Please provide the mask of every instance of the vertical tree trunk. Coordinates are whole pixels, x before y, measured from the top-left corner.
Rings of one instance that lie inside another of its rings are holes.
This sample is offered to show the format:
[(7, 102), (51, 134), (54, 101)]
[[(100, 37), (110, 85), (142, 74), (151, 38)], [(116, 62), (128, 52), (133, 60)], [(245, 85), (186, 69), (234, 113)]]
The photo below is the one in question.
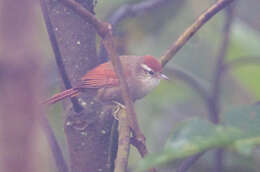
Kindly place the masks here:
[[(68, 102), (65, 107), (64, 105), (66, 114), (65, 131), (69, 147), (71, 171), (74, 172), (96, 172), (100, 171), (105, 172), (110, 171), (111, 164), (110, 161), (110, 133), (113, 121), (113, 118), (109, 111), (105, 111), (101, 109), (101, 106), (93, 102), (93, 95), (95, 95), (95, 91), (89, 90), (80, 96), (85, 103), (84, 110), (79, 113), (74, 112), (72, 108), (68, 110)], [(45, 0), (48, 9), (48, 13), (51, 20), (67, 72), (72, 83), (74, 86), (80, 78), (90, 69), (98, 64), (101, 60), (97, 58), (96, 51), (96, 34), (94, 28), (83, 19), (59, 1), (49, 0)], [(76, 0), (79, 2), (86, 8), (91, 11), (93, 11), (93, 0)]]
[(0, 91), (0, 164), (0, 171), (11, 172), (35, 172), (39, 171), (36, 165), (42, 166), (38, 160), (36, 155), (35, 134), (36, 123), (40, 112), (39, 103), (39, 96), (41, 85), (41, 80), (39, 70), (39, 64), (40, 58), (37, 45), (37, 28), (35, 24), (37, 20), (35, 10), (38, 4), (37, 1), (31, 0), (13, 0), (11, 1), (1, 1), (0, 20)]

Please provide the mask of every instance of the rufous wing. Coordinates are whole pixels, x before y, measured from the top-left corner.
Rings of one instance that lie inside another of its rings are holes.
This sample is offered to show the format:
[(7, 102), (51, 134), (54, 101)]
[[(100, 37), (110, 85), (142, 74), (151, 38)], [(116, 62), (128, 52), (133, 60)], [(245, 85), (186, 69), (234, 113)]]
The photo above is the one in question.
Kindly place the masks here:
[(119, 80), (116, 75), (110, 62), (106, 62), (98, 66), (90, 71), (81, 78), (81, 83), (79, 87), (84, 88), (97, 88), (110, 87), (119, 85)]

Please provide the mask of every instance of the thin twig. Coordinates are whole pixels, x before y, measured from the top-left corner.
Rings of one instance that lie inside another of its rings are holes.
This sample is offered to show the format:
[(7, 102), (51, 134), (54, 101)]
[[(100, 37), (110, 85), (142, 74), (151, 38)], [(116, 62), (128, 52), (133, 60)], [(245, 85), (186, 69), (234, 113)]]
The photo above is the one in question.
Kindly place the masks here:
[[(140, 2), (132, 4), (125, 4), (120, 7), (116, 10), (114, 12), (108, 19), (107, 21), (112, 25), (113, 31), (113, 33), (119, 24), (120, 23), (127, 18), (132, 17), (139, 15), (141, 15), (160, 6), (161, 6), (168, 2), (171, 2), (171, 0), (145, 0)], [(99, 54), (100, 57), (107, 57), (107, 53), (103, 45), (104, 44), (101, 44)]]
[(168, 76), (173, 75), (183, 81), (197, 93), (199, 94), (199, 95), (205, 103), (207, 105), (209, 104), (207, 103), (209, 98), (208, 95), (208, 90), (191, 74), (187, 72), (180, 69), (174, 68), (166, 68), (165, 71), (168, 75)]
[(146, 147), (143, 147), (145, 146), (139, 143), (141, 142), (135, 141), (137, 140), (133, 138), (132, 137), (130, 141), (132, 145), (136, 147), (138, 151), (142, 158), (146, 156), (148, 153), (148, 151)]
[[(184, 44), (202, 25), (219, 11), (225, 7), (228, 6), (228, 13), (225, 24), (224, 29), (223, 39), (219, 53), (218, 58), (214, 80), (212, 91), (208, 103), (209, 117), (212, 122), (216, 124), (219, 122), (219, 99), (218, 95), (220, 90), (219, 90), (221, 74), (222, 69), (224, 66), (224, 57), (225, 57), (229, 41), (232, 19), (231, 7), (228, 5), (234, 0), (219, 0), (211, 7), (199, 17), (197, 21), (183, 33), (184, 36), (180, 36), (172, 48), (167, 52), (165, 56), (162, 57), (162, 64), (166, 64), (176, 53)], [(179, 168), (179, 172), (185, 172), (201, 157), (199, 152), (199, 154), (194, 155), (195, 159), (191, 157), (185, 160)], [(216, 162), (216, 166), (215, 170), (219, 170), (222, 169), (222, 152), (218, 149), (215, 154)]]
[[(209, 117), (211, 121), (215, 124), (217, 124), (221, 121), (219, 120), (220, 108), (220, 95), (222, 72), (225, 63), (225, 59), (229, 45), (230, 39), (230, 35), (233, 18), (233, 10), (232, 6), (228, 5), (226, 9), (226, 21), (224, 26), (224, 30), (222, 43), (217, 57), (217, 61), (215, 75), (213, 79), (212, 92), (212, 94), (209, 101)], [(223, 155), (224, 151), (220, 148), (215, 151), (215, 169), (214, 167), (215, 172), (219, 172), (223, 171), (223, 162), (222, 164)]]
[(205, 152), (200, 152), (202, 153), (199, 153), (190, 157), (184, 161), (182, 162), (177, 171), (178, 172), (184, 172), (188, 171), (189, 168), (195, 164), (195, 163), (199, 158), (203, 156)]
[[(224, 64), (222, 71), (222, 73), (228, 72), (229, 71), (235, 68), (244, 66), (245, 65), (259, 65), (260, 63), (260, 57), (255, 57), (251, 56), (253, 57), (240, 57), (230, 61), (228, 63)], [(224, 75), (223, 73), (222, 75)]]
[(41, 120), (41, 124), (45, 134), (46, 134), (47, 139), (51, 149), (56, 165), (58, 172), (69, 172), (67, 164), (62, 153), (62, 151), (60, 147), (54, 134), (54, 132), (49, 124), (49, 123), (45, 115), (42, 115)]
[(160, 59), (161, 62), (163, 66), (167, 64), (173, 57), (185, 44), (205, 23), (221, 10), (233, 1), (234, 0), (220, 0), (214, 4), (198, 17), (193, 24), (184, 31), (179, 37), (176, 42), (172, 44), (172, 45)]
[[(148, 153), (149, 153), (145, 144), (143, 144), (135, 139), (133, 136), (130, 140), (130, 142), (135, 148), (136, 146), (136, 148), (143, 159)], [(150, 172), (156, 172), (156, 169), (155, 168), (151, 168), (146, 171)]]
[(151, 10), (157, 8), (165, 3), (172, 1), (170, 0), (147, 0), (132, 4), (125, 4), (120, 7), (109, 17), (108, 22), (114, 27), (115, 27), (123, 20), (128, 17), (132, 17), (134, 16), (143, 14), (149, 10)]
[(260, 101), (256, 101), (256, 102), (252, 104), (258, 106), (260, 105)]
[[(120, 84), (122, 92), (121, 92), (124, 102), (126, 106), (127, 117), (132, 130), (134, 135), (133, 139), (138, 143), (139, 143), (137, 149), (140, 150), (146, 150), (145, 154), (143, 154), (144, 157), (147, 153), (147, 150), (145, 142), (145, 138), (141, 131), (139, 127), (134, 108), (133, 103), (129, 95), (128, 87), (123, 75), (123, 70), (117, 55), (116, 53), (116, 49), (114, 46), (112, 33), (106, 36), (106, 37), (103, 41), (103, 43), (108, 53), (115, 70), (120, 80)], [(118, 145), (118, 149), (120, 149), (120, 145)], [(126, 161), (121, 161), (124, 162)]]
[[(134, 137), (144, 145), (145, 145), (145, 138), (140, 129), (138, 123), (134, 107), (133, 102), (129, 94), (129, 89), (127, 83), (125, 79), (123, 68), (119, 58), (117, 54), (115, 45), (113, 40), (112, 31), (110, 32), (106, 32), (108, 33), (103, 40), (103, 43), (108, 53), (110, 60), (111, 61), (118, 78), (119, 78), (121, 92), (126, 108), (127, 117), (129, 126), (131, 126), (132, 132), (133, 130)], [(120, 156), (120, 158), (117, 158), (117, 160), (116, 164), (120, 162), (121, 163), (121, 167), (127, 167), (127, 162), (124, 160), (129, 157), (126, 157)], [(119, 140), (118, 150), (123, 149), (124, 149), (124, 147)], [(129, 131), (125, 128), (121, 130), (118, 131), (124, 132)], [(130, 139), (125, 139), (125, 145), (127, 140), (128, 142), (129, 140)], [(124, 133), (119, 133), (120, 136)], [(128, 134), (130, 135), (130, 129)], [(120, 145), (121, 146), (123, 147), (121, 149)], [(129, 154), (124, 154), (125, 155), (129, 156), (127, 155)], [(126, 171), (126, 168), (125, 169), (124, 171)], [(122, 164), (122, 163), (124, 163), (126, 164)]]
[(81, 16), (88, 22), (93, 25), (95, 29), (99, 35), (100, 37), (104, 38), (110, 30), (111, 28), (110, 24), (103, 22), (98, 19), (90, 12), (86, 9), (79, 3), (74, 0), (60, 0), (71, 9), (75, 11), (75, 12)]
[(226, 21), (224, 26), (224, 30), (222, 38), (223, 38), (220, 49), (219, 49), (217, 57), (216, 72), (215, 70), (214, 75), (212, 87), (212, 93), (209, 108), (209, 112), (210, 116), (209, 117), (212, 122), (216, 124), (219, 123), (219, 111), (220, 113), (219, 100), (220, 91), (221, 81), (221, 76), (222, 72), (225, 62), (224, 60), (228, 49), (228, 47), (230, 40), (230, 36), (231, 28), (233, 17), (232, 7), (230, 6), (228, 6), (226, 10)]
[[(107, 35), (103, 41), (103, 43), (109, 55), (110, 60), (112, 63), (119, 79), (120, 81), (121, 92), (124, 102), (126, 106), (127, 117), (130, 125), (133, 132), (134, 137), (133, 138), (135, 141), (139, 143), (137, 148), (139, 150), (147, 150), (145, 141), (145, 138), (140, 128), (139, 127), (132, 99), (129, 95), (129, 91), (128, 86), (125, 79), (124, 74), (121, 63), (117, 55), (116, 50), (115, 44), (113, 42), (113, 38), (112, 33)], [(144, 156), (147, 155), (147, 151), (146, 151), (144, 155)]]
[[(47, 30), (51, 45), (52, 48), (54, 53), (57, 66), (63, 82), (66, 90), (72, 88), (72, 86), (66, 71), (65, 68), (65, 66), (63, 62), (62, 57), (54, 31), (53, 26), (49, 17), (47, 8), (46, 3), (44, 0), (40, 0), (40, 3), (42, 12)], [(78, 112), (82, 110), (82, 108), (80, 104), (79, 103), (77, 98), (71, 98), (71, 101), (75, 112)]]
[(122, 66), (122, 65), (117, 55), (115, 45), (113, 42), (113, 38), (112, 34), (110, 34), (106, 36), (106, 37), (103, 41), (103, 43), (109, 55), (111, 61), (114, 67), (116, 73), (119, 79), (122, 92), (121, 92), (124, 102), (126, 106), (126, 111), (128, 115), (129, 125), (130, 123), (131, 128), (133, 131), (134, 135), (137, 139), (139, 141), (143, 143), (144, 144), (145, 143), (145, 139), (139, 127), (134, 108), (133, 102), (129, 94), (129, 89), (126, 81), (124, 76), (124, 72)]
[(127, 169), (129, 153), (130, 145), (130, 130), (127, 115), (125, 110), (123, 109), (120, 110), (118, 125), (118, 131), (119, 135), (118, 142), (118, 149), (115, 164), (115, 168), (114, 172), (121, 172), (128, 171), (125, 169)]

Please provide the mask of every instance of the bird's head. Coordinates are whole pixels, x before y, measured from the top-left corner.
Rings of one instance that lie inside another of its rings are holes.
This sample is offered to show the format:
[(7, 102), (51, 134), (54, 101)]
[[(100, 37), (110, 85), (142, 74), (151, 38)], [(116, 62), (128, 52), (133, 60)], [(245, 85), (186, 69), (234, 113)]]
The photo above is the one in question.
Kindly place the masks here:
[(139, 79), (142, 81), (144, 89), (145, 92), (149, 92), (159, 84), (161, 79), (169, 80), (168, 79), (168, 77), (162, 73), (162, 66), (160, 62), (155, 58), (153, 56), (147, 55), (142, 57), (144, 58), (143, 59), (141, 64), (140, 65), (140, 70)]

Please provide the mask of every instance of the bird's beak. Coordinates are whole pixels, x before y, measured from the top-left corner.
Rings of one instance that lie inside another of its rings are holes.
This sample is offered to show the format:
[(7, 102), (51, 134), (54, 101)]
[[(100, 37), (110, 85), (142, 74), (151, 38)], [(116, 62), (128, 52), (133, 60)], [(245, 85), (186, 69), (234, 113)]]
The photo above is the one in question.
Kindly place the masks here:
[(165, 75), (161, 73), (160, 76), (160, 78), (165, 80), (169, 80), (169, 78)]

